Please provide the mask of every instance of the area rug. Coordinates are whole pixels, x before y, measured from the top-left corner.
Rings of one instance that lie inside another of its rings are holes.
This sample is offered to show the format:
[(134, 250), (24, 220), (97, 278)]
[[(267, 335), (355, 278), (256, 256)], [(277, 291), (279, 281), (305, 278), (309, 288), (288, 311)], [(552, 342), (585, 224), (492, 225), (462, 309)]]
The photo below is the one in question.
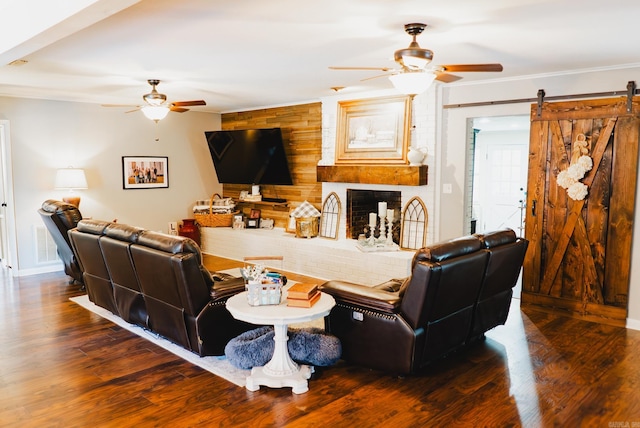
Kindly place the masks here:
[(245, 370), (239, 369), (230, 364), (225, 356), (213, 356), (201, 357), (153, 333), (138, 326), (128, 323), (118, 316), (114, 315), (109, 311), (96, 305), (89, 300), (87, 295), (84, 295), (76, 297), (70, 298), (71, 301), (129, 331), (159, 346), (181, 358), (190, 362), (215, 375), (225, 379), (241, 387), (245, 387), (246, 383), (246, 378), (251, 374), (251, 370)]

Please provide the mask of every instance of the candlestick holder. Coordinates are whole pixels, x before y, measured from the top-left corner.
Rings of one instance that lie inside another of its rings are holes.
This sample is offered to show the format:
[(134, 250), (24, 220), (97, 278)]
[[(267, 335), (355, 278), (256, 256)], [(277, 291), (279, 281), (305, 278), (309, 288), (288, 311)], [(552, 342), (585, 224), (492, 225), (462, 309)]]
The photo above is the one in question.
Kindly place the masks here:
[(386, 244), (387, 246), (391, 246), (394, 244), (393, 239), (392, 229), (393, 225), (393, 218), (387, 218), (388, 234), (387, 232), (386, 240)]
[(380, 231), (379, 240), (384, 242), (385, 241), (386, 241), (385, 229), (385, 225), (386, 211), (381, 211), (381, 213), (379, 213), (380, 223)]
[(374, 237), (375, 231), (375, 224), (373, 225), (370, 224), (369, 227), (370, 231), (370, 235), (368, 239), (367, 240), (367, 244), (371, 246), (374, 246), (375, 244), (375, 235)]

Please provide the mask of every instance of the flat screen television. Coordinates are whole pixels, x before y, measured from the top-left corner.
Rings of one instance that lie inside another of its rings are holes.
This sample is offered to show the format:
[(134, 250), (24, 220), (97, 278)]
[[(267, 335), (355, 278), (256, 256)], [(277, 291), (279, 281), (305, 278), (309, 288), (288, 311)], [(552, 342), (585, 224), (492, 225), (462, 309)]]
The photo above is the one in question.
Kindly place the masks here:
[(205, 135), (219, 183), (234, 184), (266, 184), (289, 185), (293, 184), (284, 147), (281, 130), (280, 128), (272, 128), (268, 129), (235, 130), (217, 131), (206, 131)]

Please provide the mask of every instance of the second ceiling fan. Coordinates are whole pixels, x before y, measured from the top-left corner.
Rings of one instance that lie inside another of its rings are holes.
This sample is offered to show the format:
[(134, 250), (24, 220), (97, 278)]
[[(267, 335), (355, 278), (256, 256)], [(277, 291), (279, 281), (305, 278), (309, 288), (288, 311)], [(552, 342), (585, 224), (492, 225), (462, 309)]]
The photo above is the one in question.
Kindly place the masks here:
[[(127, 113), (133, 112), (141, 110), (146, 117), (157, 122), (165, 117), (170, 111), (182, 113), (190, 110), (184, 107), (197, 106), (203, 106), (207, 103), (203, 100), (181, 101), (167, 102), (167, 96), (157, 91), (156, 86), (160, 84), (160, 80), (154, 79), (146, 80), (152, 88), (151, 92), (146, 94), (142, 97), (146, 104), (137, 106), (132, 110), (127, 111)], [(120, 107), (120, 105), (105, 105), (109, 107)]]
[(423, 32), (427, 25), (422, 23), (411, 23), (404, 26), (406, 32), (412, 37), (412, 41), (408, 47), (394, 51), (394, 59), (401, 68), (395, 69), (388, 67), (339, 67), (333, 66), (328, 68), (335, 70), (375, 70), (387, 73), (362, 80), (367, 80), (384, 76), (388, 76), (396, 88), (405, 93), (415, 95), (427, 89), (434, 80), (449, 83), (463, 78), (449, 72), (500, 72), (504, 69), (500, 63), (474, 64), (437, 65), (430, 64), (433, 58), (433, 52), (428, 49), (421, 48), (416, 40), (417, 36)]

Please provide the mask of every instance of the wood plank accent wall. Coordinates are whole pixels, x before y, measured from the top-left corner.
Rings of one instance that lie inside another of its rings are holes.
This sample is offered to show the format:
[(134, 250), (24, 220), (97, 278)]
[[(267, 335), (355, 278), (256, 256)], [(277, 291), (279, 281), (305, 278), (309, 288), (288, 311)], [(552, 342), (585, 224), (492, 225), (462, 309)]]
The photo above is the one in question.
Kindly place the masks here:
[[(277, 127), (281, 128), (290, 170), (292, 175), (293, 185), (289, 186), (279, 185), (267, 185), (261, 186), (261, 194), (265, 197), (285, 198), (288, 205), (261, 203), (252, 204), (243, 202), (240, 207), (247, 215), (252, 208), (261, 209), (261, 218), (274, 218), (276, 227), (286, 227), (290, 208), (297, 206), (306, 200), (320, 210), (322, 202), (322, 190), (321, 183), (316, 180), (316, 166), (321, 157), (322, 142), (321, 127), (322, 116), (321, 111), (321, 103), (306, 104), (221, 114), (222, 130), (273, 128)], [(225, 196), (232, 197), (237, 201), (241, 190), (251, 190), (249, 185), (223, 184), (223, 192)]]

